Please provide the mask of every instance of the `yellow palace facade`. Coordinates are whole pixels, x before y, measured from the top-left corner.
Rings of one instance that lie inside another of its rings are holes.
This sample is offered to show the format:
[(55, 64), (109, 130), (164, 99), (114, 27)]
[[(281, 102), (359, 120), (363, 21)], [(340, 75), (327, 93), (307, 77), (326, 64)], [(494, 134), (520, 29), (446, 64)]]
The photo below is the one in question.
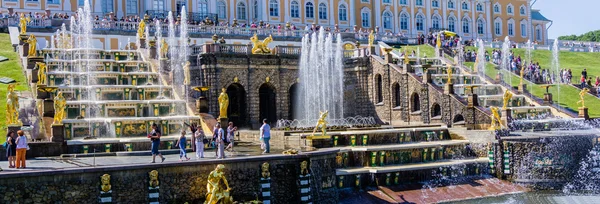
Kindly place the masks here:
[[(364, 28), (371, 29), (377, 29), (384, 33), (389, 32), (395, 34), (402, 33), (408, 37), (415, 37), (422, 34), (426, 34), (433, 30), (444, 29), (452, 31), (466, 39), (502, 40), (508, 35), (513, 42), (524, 42), (528, 39), (543, 44), (547, 41), (547, 30), (552, 23), (538, 11), (531, 8), (533, 2), (529, 0), (90, 0), (90, 4), (94, 13), (100, 15), (112, 12), (118, 17), (136, 15), (142, 15), (148, 11), (161, 12), (171, 11), (178, 12), (186, 5), (187, 12), (204, 14), (209, 13), (216, 14), (221, 22), (231, 22), (235, 19), (240, 23), (247, 23), (261, 21), (272, 24), (283, 24), (289, 22), (301, 28), (307, 25), (315, 24), (329, 27), (337, 24), (342, 29)], [(17, 12), (42, 12), (48, 10), (52, 12), (66, 12), (71, 13), (84, 4), (84, 0), (0, 0), (2, 4), (2, 12), (6, 13), (7, 8), (12, 8)]]

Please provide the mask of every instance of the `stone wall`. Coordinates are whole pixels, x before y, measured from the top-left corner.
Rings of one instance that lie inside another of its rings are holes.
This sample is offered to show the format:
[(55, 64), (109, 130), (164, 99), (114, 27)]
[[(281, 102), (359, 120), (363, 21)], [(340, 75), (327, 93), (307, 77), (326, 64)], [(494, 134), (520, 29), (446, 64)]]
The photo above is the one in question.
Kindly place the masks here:
[(4, 203), (59, 203), (67, 201), (71, 203), (97, 203), (100, 195), (100, 177), (104, 174), (111, 175), (112, 197), (113, 203), (148, 203), (149, 172), (156, 169), (159, 173), (159, 199), (161, 203), (200, 203), (204, 201), (206, 193), (207, 177), (219, 162), (225, 165), (225, 175), (232, 190), (232, 195), (235, 201), (247, 201), (254, 200), (261, 195), (259, 182), (262, 162), (269, 162), (271, 178), (271, 202), (276, 203), (298, 203), (300, 196), (298, 177), (300, 172), (300, 161), (309, 161), (311, 195), (313, 203), (337, 203), (338, 199), (335, 181), (335, 157), (337, 150), (307, 153), (302, 155), (290, 156), (279, 155), (236, 158), (225, 160), (209, 160), (179, 163), (155, 164), (143, 164), (132, 166), (120, 166), (73, 169), (38, 172), (6, 173), (0, 175), (0, 191), (4, 193), (0, 198)]

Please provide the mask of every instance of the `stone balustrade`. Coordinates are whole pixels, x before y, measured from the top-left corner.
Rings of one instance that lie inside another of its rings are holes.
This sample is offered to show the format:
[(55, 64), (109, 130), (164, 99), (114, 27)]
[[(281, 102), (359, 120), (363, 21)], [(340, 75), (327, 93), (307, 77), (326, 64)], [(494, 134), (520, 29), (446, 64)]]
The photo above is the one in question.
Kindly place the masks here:
[[(190, 47), (191, 51), (191, 55), (195, 55), (207, 53), (235, 54), (251, 54), (252, 45), (234, 44), (205, 44), (203, 45), (193, 45)], [(300, 56), (301, 52), (301, 47), (297, 46), (288, 46), (278, 45), (271, 49), (273, 50), (272, 54), (279, 55), (285, 55)], [(364, 48), (349, 50), (343, 50), (343, 58), (346, 59), (361, 57), (365, 57), (370, 55), (368, 49)]]

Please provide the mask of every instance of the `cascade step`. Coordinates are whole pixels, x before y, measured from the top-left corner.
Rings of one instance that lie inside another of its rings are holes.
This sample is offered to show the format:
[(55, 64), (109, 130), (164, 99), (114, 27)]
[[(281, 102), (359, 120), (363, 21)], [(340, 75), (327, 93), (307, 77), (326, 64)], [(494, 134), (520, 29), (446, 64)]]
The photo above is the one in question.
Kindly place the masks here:
[(394, 165), (378, 167), (363, 167), (359, 168), (337, 169), (335, 174), (339, 176), (344, 175), (350, 175), (370, 173), (386, 173), (404, 171), (411, 171), (416, 170), (431, 169), (456, 165), (473, 164), (477, 163), (482, 164), (487, 164), (489, 160), (485, 158), (466, 159), (458, 160), (442, 160), (434, 162), (424, 163), (407, 164), (399, 165)]

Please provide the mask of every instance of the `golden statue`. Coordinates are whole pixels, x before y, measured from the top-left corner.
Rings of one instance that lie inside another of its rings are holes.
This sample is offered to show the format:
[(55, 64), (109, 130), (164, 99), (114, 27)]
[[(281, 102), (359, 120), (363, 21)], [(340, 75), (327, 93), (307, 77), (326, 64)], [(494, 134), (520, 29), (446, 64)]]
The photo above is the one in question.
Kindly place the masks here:
[(311, 136), (315, 136), (314, 135), (318, 129), (321, 129), (322, 135), (320, 136), (326, 136), (326, 132), (327, 124), (326, 118), (328, 115), (328, 111), (323, 111), (325, 112), (320, 112), (320, 116), (315, 127)]
[(227, 118), (227, 113), (229, 102), (229, 98), (225, 88), (222, 88), (222, 91), (218, 98), (218, 99), (220, 110), (219, 118)]
[(497, 107), (491, 106), (493, 107), (490, 107), (492, 114), (491, 121), (491, 125), (489, 129), (490, 130), (498, 130), (502, 128), (503, 128), (503, 124), (502, 124), (500, 116), (499, 117), (498, 107)]
[(155, 187), (159, 186), (158, 176), (158, 172), (157, 170), (153, 170), (149, 172), (149, 186), (153, 188), (157, 188)]
[(298, 154), (298, 150), (291, 148), (293, 149), (289, 149), (282, 152), (282, 154), (287, 155), (296, 155)]
[(36, 66), (38, 67), (38, 79), (37, 84), (40, 85), (46, 84), (47, 79), (46, 72), (46, 68), (47, 68), (45, 63), (41, 62), (36, 62)]
[[(207, 181), (207, 192), (205, 204), (217, 204), (215, 203), (228, 204), (233, 203), (233, 199), (230, 195), (230, 188), (226, 179), (223, 172), (224, 168), (225, 168), (223, 164), (218, 164), (215, 170), (211, 171), (208, 176)], [(223, 182), (224, 186), (220, 184)]]
[(503, 105), (502, 110), (507, 110), (507, 106), (509, 101), (513, 96), (513, 94), (508, 90), (506, 90), (503, 96)]
[(448, 74), (447, 84), (452, 84), (453, 74), (452, 65), (450, 64), (448, 64), (447, 69), (447, 76)]
[(264, 39), (262, 42), (258, 40), (257, 34), (254, 35), (254, 36), (250, 38), (251, 42), (253, 43), (252, 52), (254, 54), (270, 54), (272, 49), (268, 48), (268, 44), (273, 41), (272, 37), (270, 36)]
[(25, 18), (24, 13), (20, 13), (19, 26), (21, 29), (20, 33), (21, 35), (25, 35), (26, 34), (27, 24), (27, 23), (31, 22), (31, 21), (30, 17), (26, 17)]
[(184, 85), (190, 85), (190, 63), (191, 62), (187, 61), (181, 66), (183, 66), (184, 74)]
[(146, 24), (144, 20), (141, 20), (138, 26), (139, 26), (138, 29), (137, 33), (140, 39), (144, 39), (146, 37), (145, 34), (145, 30)]
[(54, 99), (54, 109), (55, 113), (54, 116), (54, 120), (53, 124), (62, 124), (62, 121), (65, 117), (66, 103), (66, 99), (63, 97), (63, 93), (62, 92), (58, 92), (58, 93)]
[(19, 120), (19, 108), (20, 110), (19, 101), (19, 96), (15, 93), (14, 89), (16, 84), (9, 84), (7, 90), (7, 103), (6, 107), (7, 113), (7, 124), (10, 125), (20, 125), (21, 123)]
[(162, 56), (162, 58), (167, 58), (167, 53), (169, 49), (169, 46), (165, 39), (162, 39), (161, 45), (161, 49), (160, 49)]
[(523, 65), (520, 71), (520, 79), (519, 86), (522, 86), (523, 84), (523, 80), (526, 67), (527, 66)]
[(261, 171), (262, 178), (266, 178), (265, 179), (270, 177), (269, 166), (270, 166), (269, 163), (265, 162), (264, 162), (261, 167), (261, 169), (262, 173)]
[(580, 92), (579, 94), (580, 100), (576, 103), (579, 104), (581, 103), (581, 108), (585, 108), (585, 103), (584, 98), (585, 94), (589, 92), (589, 89), (587, 88), (583, 88)]
[[(436, 43), (436, 47), (439, 48), (441, 47), (441, 37), (440, 33), (437, 34)], [(439, 54), (438, 52), (437, 54)]]
[(32, 33), (27, 41), (24, 41), (29, 44), (28, 57), (31, 57), (36, 56), (37, 39), (36, 38)]
[(104, 192), (109, 192), (111, 189), (110, 180), (110, 176), (109, 174), (105, 174), (101, 176), (101, 190)]
[(308, 167), (308, 162), (306, 161), (302, 161), (300, 164), (300, 174), (304, 176), (307, 176), (305, 175), (309, 174)]
[(410, 60), (409, 59), (407, 50), (405, 48), (404, 55), (404, 62), (405, 64), (409, 64)]
[(368, 37), (368, 43), (369, 47), (372, 47), (375, 40), (375, 37), (374, 32), (372, 29)]

